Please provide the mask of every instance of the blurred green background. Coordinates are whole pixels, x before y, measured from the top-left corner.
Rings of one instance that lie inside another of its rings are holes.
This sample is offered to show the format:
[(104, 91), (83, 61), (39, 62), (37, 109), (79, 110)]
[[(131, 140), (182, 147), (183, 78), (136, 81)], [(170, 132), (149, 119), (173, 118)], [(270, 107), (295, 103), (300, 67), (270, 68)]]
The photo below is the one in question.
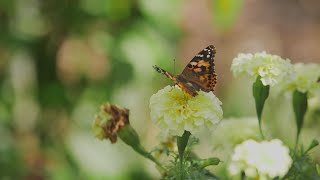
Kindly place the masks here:
[[(259, 0), (104, 0), (0, 0), (0, 179), (159, 179), (159, 174), (152, 163), (138, 156), (128, 147), (120, 141), (113, 145), (106, 141), (101, 142), (94, 138), (91, 131), (91, 124), (100, 104), (107, 101), (129, 108), (131, 125), (138, 131), (144, 145), (149, 149), (157, 145), (157, 135), (159, 131), (150, 121), (148, 105), (150, 96), (158, 90), (172, 82), (155, 72), (151, 66), (156, 64), (171, 72), (179, 73), (195, 54), (211, 43), (216, 46), (217, 52), (215, 61), (218, 75), (218, 83), (215, 93), (223, 103), (224, 117), (232, 117), (255, 116), (251, 85), (245, 78), (233, 78), (230, 69), (232, 59), (240, 52), (249, 53), (263, 50), (290, 59), (294, 62), (320, 62), (320, 0)], [(290, 101), (283, 98), (271, 98), (267, 103), (265, 111), (265, 122), (270, 128), (269, 133), (293, 146), (295, 127)], [(320, 97), (315, 97), (310, 102), (305, 127), (302, 131), (302, 141), (308, 144), (312, 138), (320, 138)], [(204, 141), (207, 148), (198, 151), (205, 157), (214, 156), (212, 149), (213, 136), (210, 141)], [(319, 147), (311, 155), (320, 163)]]

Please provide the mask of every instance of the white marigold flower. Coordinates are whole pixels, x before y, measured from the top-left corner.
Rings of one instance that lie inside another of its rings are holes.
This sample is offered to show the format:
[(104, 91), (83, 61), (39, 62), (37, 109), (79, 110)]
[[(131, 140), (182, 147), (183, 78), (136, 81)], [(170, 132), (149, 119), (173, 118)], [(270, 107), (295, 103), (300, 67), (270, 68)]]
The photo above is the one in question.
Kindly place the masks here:
[(292, 160), (289, 154), (289, 149), (278, 139), (274, 139), (270, 141), (263, 141), (259, 143), (253, 140), (248, 140), (237, 146), (236, 147), (232, 156), (232, 161), (228, 168), (231, 175), (238, 175), (243, 171), (247, 177), (264, 179), (268, 179), (278, 177), (282, 177), (286, 175), (292, 164)]
[(280, 56), (268, 54), (264, 51), (260, 53), (250, 54), (240, 54), (235, 58), (234, 58), (232, 63), (231, 68), (235, 76), (247, 74), (254, 82), (259, 75), (264, 86), (268, 85), (273, 86), (282, 81), (290, 79), (292, 75), (293, 69), (289, 59), (284, 60)]
[(203, 127), (211, 128), (216, 124), (222, 119), (223, 113), (221, 106), (222, 102), (211, 92), (207, 93), (202, 91), (200, 91), (198, 95), (194, 97), (188, 96), (178, 87), (167, 86), (160, 90), (155, 94), (151, 96), (149, 106), (151, 111), (150, 113), (152, 121), (156, 124), (162, 129), (162, 133), (169, 135), (177, 136), (181, 136), (185, 130), (193, 134), (198, 131)]
[(232, 150), (233, 149), (235, 145), (239, 144), (248, 139), (252, 139), (256, 140), (260, 139), (260, 135), (258, 121), (256, 117), (247, 117), (243, 118), (237, 118), (223, 119), (213, 133), (213, 147), (216, 148), (220, 148), (224, 150), (228, 149)]
[(320, 75), (320, 65), (318, 64), (310, 64), (296, 63), (298, 64), (294, 64), (294, 68), (295, 74), (293, 81), (290, 83), (289, 82), (288, 88), (291, 90), (297, 89), (299, 91), (304, 93), (308, 92), (313, 93), (320, 90), (320, 85), (319, 81)]

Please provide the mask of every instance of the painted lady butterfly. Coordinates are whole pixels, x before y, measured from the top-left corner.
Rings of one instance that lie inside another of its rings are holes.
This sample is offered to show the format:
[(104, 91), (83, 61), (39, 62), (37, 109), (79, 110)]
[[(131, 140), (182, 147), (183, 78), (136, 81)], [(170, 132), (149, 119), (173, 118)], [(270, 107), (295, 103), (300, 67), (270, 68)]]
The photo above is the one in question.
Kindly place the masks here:
[(175, 76), (164, 70), (155, 65), (153, 68), (158, 72), (165, 75), (177, 84), (183, 91), (192, 96), (198, 95), (197, 91), (201, 90), (207, 92), (214, 91), (215, 86), (217, 82), (217, 75), (215, 72), (215, 68), (214, 59), (216, 52), (214, 45), (210, 45), (204, 49), (197, 54), (189, 63), (184, 69), (181, 75)]

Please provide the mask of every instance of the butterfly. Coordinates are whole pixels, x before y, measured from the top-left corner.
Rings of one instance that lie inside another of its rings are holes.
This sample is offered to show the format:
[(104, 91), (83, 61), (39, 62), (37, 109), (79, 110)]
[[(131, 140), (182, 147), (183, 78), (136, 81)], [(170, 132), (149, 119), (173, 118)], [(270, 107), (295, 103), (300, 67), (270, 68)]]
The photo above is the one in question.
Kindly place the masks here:
[(216, 52), (214, 45), (210, 45), (205, 48), (196, 55), (188, 64), (184, 69), (180, 75), (176, 76), (173, 75), (159, 67), (155, 65), (153, 67), (156, 71), (166, 76), (170, 79), (177, 85), (186, 93), (192, 96), (198, 95), (197, 91), (201, 90), (207, 92), (214, 91), (215, 86), (217, 83), (217, 75), (215, 72), (215, 68), (214, 59)]

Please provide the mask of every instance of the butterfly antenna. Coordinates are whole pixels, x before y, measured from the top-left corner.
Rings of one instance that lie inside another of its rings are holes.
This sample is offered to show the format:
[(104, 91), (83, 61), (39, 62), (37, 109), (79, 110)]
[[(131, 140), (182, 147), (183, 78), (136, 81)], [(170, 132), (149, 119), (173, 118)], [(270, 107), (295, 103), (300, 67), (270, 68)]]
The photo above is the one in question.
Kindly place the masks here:
[(176, 69), (176, 65), (175, 67), (176, 63), (176, 61), (177, 60), (173, 59), (173, 63), (174, 71), (173, 71), (176, 76), (176, 70), (175, 72)]

